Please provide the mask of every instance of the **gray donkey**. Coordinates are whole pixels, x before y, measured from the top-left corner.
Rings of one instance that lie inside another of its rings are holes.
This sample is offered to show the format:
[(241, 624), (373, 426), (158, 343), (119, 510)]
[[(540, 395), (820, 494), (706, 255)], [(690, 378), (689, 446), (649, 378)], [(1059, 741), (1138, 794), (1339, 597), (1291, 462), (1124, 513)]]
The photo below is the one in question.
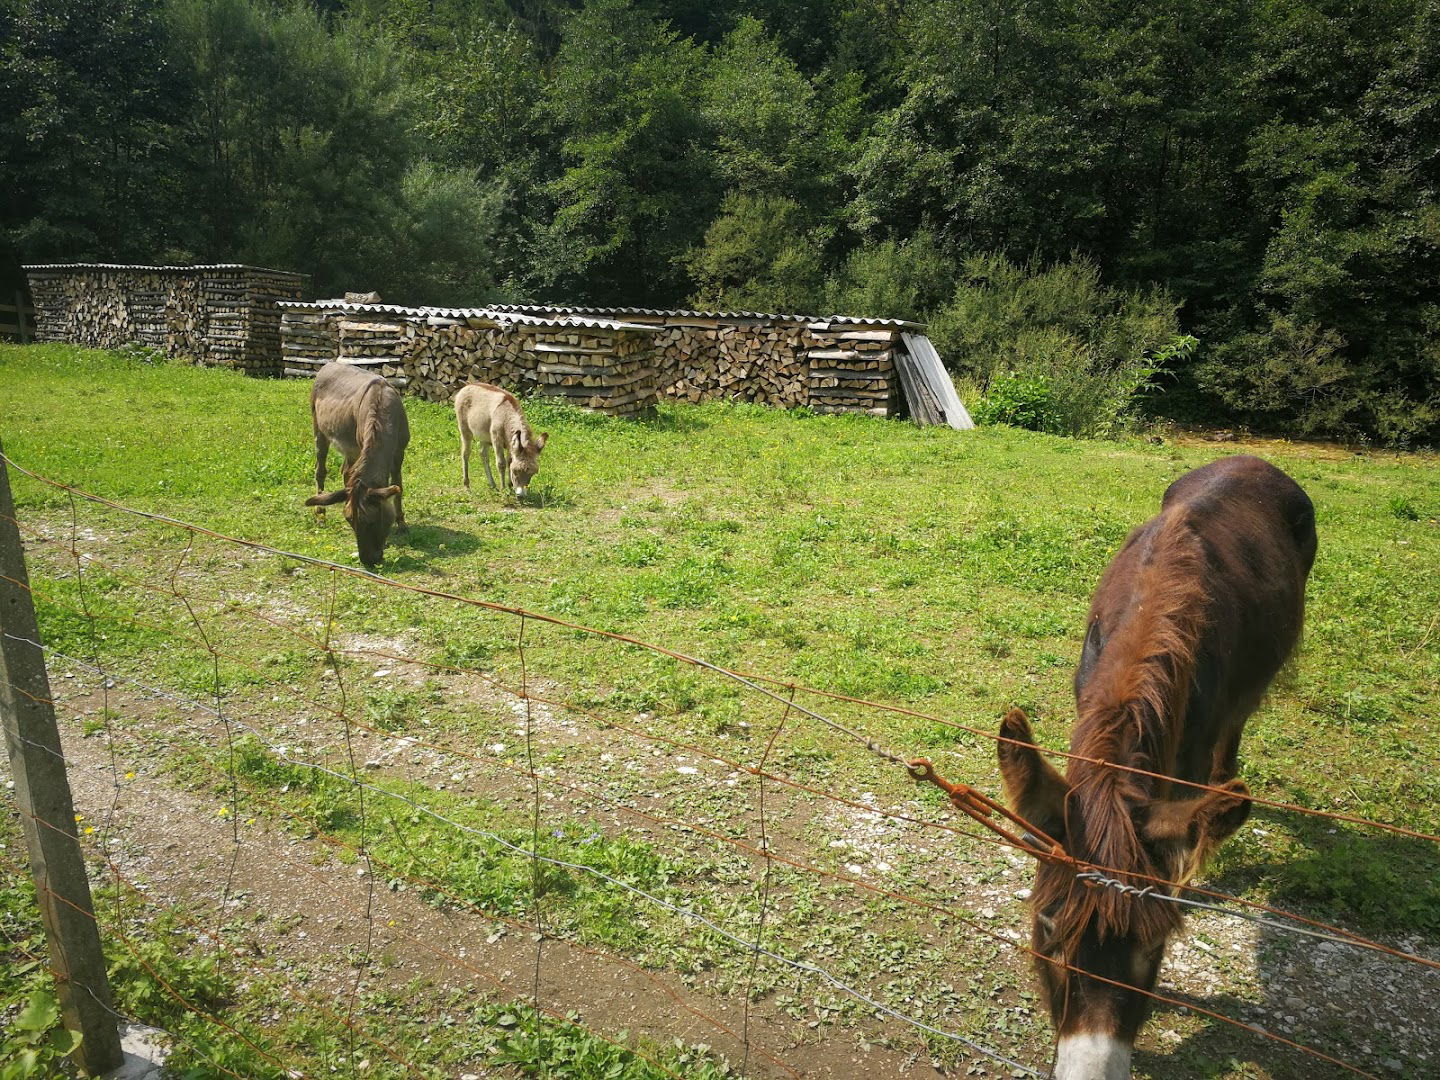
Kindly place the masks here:
[(531, 481), (538, 471), (538, 460), (548, 438), (548, 433), (534, 434), (522, 415), (519, 401), (511, 393), (490, 384), (473, 383), (461, 388), (455, 399), (455, 410), (461, 441), (462, 473), (464, 487), (470, 488), (469, 465), (472, 441), (479, 438), (487, 477), (492, 488), (498, 490), (490, 465), (490, 453), (493, 448), (503, 484), (508, 482), (517, 497), (523, 497)]
[[(361, 561), (372, 568), (382, 562), (384, 546), (392, 528), (406, 529), (401, 498), (401, 470), (410, 435), (406, 414), (398, 392), (380, 376), (343, 363), (331, 362), (322, 367), (315, 379), (311, 400), (317, 459), (316, 476), (317, 494), (306, 501), (321, 517), (324, 507), (344, 501), (344, 514), (355, 535)], [(342, 451), (345, 461), (343, 491), (324, 492), (327, 452), (332, 442)]]

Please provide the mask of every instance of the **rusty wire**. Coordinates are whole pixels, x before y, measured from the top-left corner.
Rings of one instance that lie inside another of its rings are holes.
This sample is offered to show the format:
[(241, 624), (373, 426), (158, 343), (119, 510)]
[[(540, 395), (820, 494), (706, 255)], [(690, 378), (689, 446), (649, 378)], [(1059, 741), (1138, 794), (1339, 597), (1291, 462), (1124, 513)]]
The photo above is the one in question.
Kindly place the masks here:
[[(1158, 1002), (1192, 1010), (1252, 1034), (1258, 1035), (1361, 1076), (1370, 1076), (1363, 1070), (1314, 1048), (1277, 1035), (1264, 1029), (1211, 1010), (1062, 963), (1068, 970), (1120, 988), (1137, 992)], [(1039, 959), (1046, 959), (1039, 953), (983, 926), (952, 909), (871, 884), (860, 879), (836, 873), (772, 853), (772, 859), (800, 869), (834, 878), (865, 890), (948, 916), (998, 942)], [(847, 986), (822, 969), (794, 961), (762, 948), (763, 954), (800, 970), (812, 972), (882, 1011), (931, 1033), (959, 1040), (979, 1052), (1023, 1071), (1033, 1071), (961, 1036), (939, 1030), (887, 1007)], [(650, 900), (654, 904), (687, 918), (694, 919), (746, 949), (755, 948), (704, 917), (668, 904), (635, 887), (613, 878), (585, 864), (577, 864), (542, 856), (540, 860), (559, 866), (589, 872)], [(462, 831), (474, 833), (507, 847), (522, 856), (530, 854), (495, 834), (459, 823), (402, 795), (374, 787), (375, 793), (398, 800), (431, 817)], [(671, 820), (626, 807), (592, 791), (573, 785), (564, 785), (598, 800), (659, 823), (667, 823)], [(760, 850), (697, 825), (681, 822), (682, 827), (725, 841), (759, 856), (764, 854)], [(343, 779), (343, 775), (317, 763), (282, 754), (283, 760)], [(423, 883), (448, 895), (455, 895), (433, 881), (422, 879)], [(334, 837), (324, 836), (325, 841), (351, 850), (355, 849)], [(283, 811), (283, 807), (254, 792), (256, 798)], [(242, 725), (262, 739), (264, 734)]]
[[(1068, 965), (1064, 965), (1071, 970), (1124, 989), (1130, 989), (1150, 997), (1157, 1001), (1168, 1004), (1192, 1008), (1210, 1017), (1251, 1033), (1260, 1035), (1326, 1062), (1338, 1065), (1360, 1075), (1369, 1075), (1351, 1065), (1315, 1049), (1274, 1034), (1265, 1030), (1224, 1015), (1207, 1010), (1197, 1006), (1187, 1004), (1153, 991), (1149, 991), (1101, 976), (1096, 975)], [(865, 881), (807, 865), (798, 861), (782, 856), (771, 854), (774, 859), (800, 869), (817, 873), (826, 876), (830, 876), (857, 887), (931, 910), (951, 917), (983, 934), (1011, 947), (1038, 957), (1039, 954), (1024, 946), (1018, 945), (1003, 936), (991, 931), (949, 908), (929, 903), (907, 895), (872, 885)], [(377, 793), (398, 799), (440, 821), (448, 823), (454, 827), (466, 831), (475, 832), (504, 844), (504, 840), (483, 830), (476, 830), (447, 818), (407, 798), (379, 789), (374, 789)], [(578, 790), (599, 801), (611, 803), (620, 809), (628, 811), (657, 822), (666, 822), (666, 819), (628, 808), (592, 791), (572, 785), (564, 785), (574, 790)], [(725, 837), (717, 833), (689, 823), (678, 823), (692, 830), (724, 840), (748, 850), (753, 854), (760, 855), (764, 853), (752, 847)], [(342, 779), (347, 779), (343, 775), (316, 763), (301, 760), (294, 757), (282, 755), (286, 761), (324, 772)], [(843, 989), (851, 990), (838, 982), (821, 969), (816, 969), (809, 965), (796, 965), (791, 961), (772, 953), (768, 950), (764, 950), (766, 955), (772, 956), (784, 963), (789, 963), (807, 970), (813, 970), (829, 979), (833, 985)], [(958, 1038), (952, 1034), (941, 1032), (926, 1025), (921, 1024), (912, 1018), (908, 1018), (872, 1001), (877, 1007), (899, 1018), (938, 1034), (945, 1034), (952, 1038)], [(689, 912), (674, 908), (670, 909), (691, 918), (699, 918), (724, 936), (733, 937), (713, 923)], [(567, 866), (578, 869), (585, 869), (602, 877), (607, 876), (582, 864), (574, 864), (564, 863), (544, 857), (545, 861)], [(640, 893), (663, 907), (669, 907), (662, 901), (654, 901), (654, 898), (621, 882), (616, 882), (623, 888)], [(241, 723), (250, 731), (263, 739), (263, 734)], [(327, 842), (333, 841), (343, 846), (349, 847), (334, 838), (327, 838)], [(521, 848), (514, 848), (518, 854), (528, 854)], [(433, 882), (429, 882), (430, 887), (444, 888)], [(1026, 1068), (1017, 1063), (1009, 1062), (1022, 1069)], [(256, 795), (263, 802), (271, 802), (260, 796)], [(969, 1044), (977, 1048), (979, 1044)], [(865, 998), (861, 994), (862, 1000), (871, 1000)], [(986, 1052), (982, 1047), (980, 1052)]]
[[(1028, 952), (1032, 951), (1022, 946), (1016, 946), (1006, 938), (976, 924), (972, 921), (960, 915), (952, 910), (917, 900), (904, 894), (898, 893), (873, 886), (868, 883), (858, 879), (850, 878), (817, 868), (812, 867), (808, 867), (804, 864), (781, 856), (773, 856), (778, 860), (799, 868), (806, 869), (829, 876), (833, 876), (840, 880), (846, 881), (851, 884), (877, 893), (887, 895), (905, 902), (911, 903), (930, 908), (935, 911), (949, 915), (987, 935), (1021, 950)], [(1217, 1013), (1211, 1013), (1206, 1010), (1195, 1007), (1199, 1011), (1211, 1016), (1214, 1018), (1233, 1025), (1247, 1031), (1267, 1036), (1281, 1043), (1326, 1061), (1334, 1063), (1351, 1070), (1360, 1072), (1347, 1064), (1313, 1049), (1280, 1037), (1261, 1029), (1252, 1026)], [(378, 793), (388, 795), (399, 799), (439, 820), (447, 822), (457, 828), (468, 831), (477, 831), (484, 835), (494, 835), (492, 834), (486, 834), (482, 831), (470, 829), (466, 826), (461, 825), (433, 812), (427, 808), (413, 802), (412, 800), (406, 799), (402, 796), (396, 796), (392, 793), (386, 792), (381, 789), (375, 789)], [(341, 779), (349, 779), (341, 774), (315, 763), (303, 761), (292, 756), (286, 756), (282, 754), (283, 759), (291, 762), (291, 763), (303, 765), (334, 776)], [(1117, 986), (1137, 990), (1138, 992), (1147, 994), (1156, 1000), (1172, 1004), (1184, 1004), (1178, 1002), (1173, 999), (1149, 991), (1139, 990), (1139, 988), (1129, 987), (1122, 983), (1107, 979), (1101, 976), (1094, 976), (1104, 982), (1109, 982)], [(919, 1024), (911, 1018), (907, 1018), (877, 1003), (871, 1002), (879, 1008), (899, 1018), (907, 1020), (938, 1034), (948, 1034), (928, 1027), (928, 1025)], [(685, 827), (690, 828), (698, 832), (709, 833), (719, 838), (724, 839), (720, 834), (716, 834), (701, 827), (692, 825), (685, 823)], [(814, 969), (809, 965), (803, 965), (804, 968), (814, 970), (830, 979), (832, 983), (842, 988), (846, 988), (820, 969)], [(259, 737), (264, 738), (263, 734), (241, 722), (240, 725)], [(595, 797), (601, 801), (610, 801), (604, 797), (592, 792), (587, 792), (591, 797)], [(652, 820), (663, 821), (664, 819), (656, 818), (638, 811), (632, 811), (643, 817), (651, 817)], [(578, 869), (592, 869), (580, 864), (564, 864), (573, 866)], [(187, 702), (193, 707), (199, 706), (203, 711), (206, 707), (196, 702)], [(672, 909), (679, 911), (679, 913), (693, 917), (693, 913), (684, 912), (677, 909)], [(783, 958), (776, 957), (787, 963), (793, 963)], [(523, 849), (516, 848), (517, 852), (524, 854)], [(431, 887), (438, 887), (436, 883), (430, 882)], [(761, 854), (755, 849), (751, 848), (750, 850), (757, 854)], [(708, 924), (718, 930), (713, 923)], [(775, 955), (766, 950), (767, 955)], [(724, 931), (720, 931), (722, 935), (727, 936)], [(957, 1036), (950, 1035), (951, 1039)], [(271, 746), (272, 750), (277, 748)], [(262, 801), (269, 801), (262, 798)], [(339, 842), (343, 847), (343, 842)], [(618, 883), (625, 887), (623, 883)], [(661, 902), (661, 906), (666, 906)], [(627, 809), (622, 806), (621, 809)], [(546, 861), (555, 861), (547, 859)], [(1017, 1065), (1019, 1063), (1010, 1063)], [(1023, 1066), (1017, 1066), (1023, 1069)], [(246, 785), (247, 789), (250, 785)], [(1361, 1075), (1365, 1075), (1362, 1071)]]
[[(1052, 841), (1047, 845), (1041, 845), (1037, 848), (1024, 833), (1017, 837), (998, 827), (990, 819), (995, 811), (1003, 814), (1024, 831), (1038, 833), (1033, 827), (1019, 818), (1010, 814), (1001, 806), (966, 785), (960, 784), (950, 784), (936, 774), (932, 766), (927, 762), (920, 760), (911, 761), (903, 758), (879, 744), (875, 741), (845, 726), (829, 719), (801, 706), (795, 706), (796, 711), (804, 713), (833, 729), (848, 736), (878, 755), (883, 758), (905, 765), (917, 778), (933, 783), (946, 792), (952, 804), (958, 809), (963, 811), (986, 827), (997, 833), (1005, 840), (1020, 850), (1033, 854), (1043, 856), (1048, 854), (1052, 857), (1059, 855), (1058, 846)], [(526, 618), (531, 618), (576, 630), (594, 634), (622, 641), (668, 655), (678, 660), (711, 670), (726, 677), (737, 678), (737, 673), (679, 653), (630, 638), (602, 631), (594, 631), (589, 628), (544, 616), (538, 616), (523, 609), (514, 608), (483, 601), (477, 601), (440, 592), (392, 582), (378, 576), (349, 568), (302, 556), (297, 556), (292, 553), (283, 552), (260, 545), (245, 541), (238, 541), (196, 526), (166, 518), (160, 515), (154, 515), (141, 511), (135, 511), (130, 508), (121, 506), (96, 496), (91, 496), (83, 492), (79, 492), (82, 496), (91, 500), (126, 512), (133, 513), (169, 524), (176, 525), (188, 531), (192, 534), (210, 535), (219, 539), (236, 543), (256, 549), (299, 559), (301, 561), (313, 563), (330, 568), (332, 583), (337, 571), (348, 573), (356, 576), (367, 577), (388, 585), (392, 585), (428, 595), (449, 599), (515, 615), (521, 619), (522, 629)], [(1378, 822), (1374, 822), (1363, 819), (1351, 818), (1345, 815), (1336, 815), (1321, 811), (1313, 811), (1303, 807), (1286, 807), (1308, 813), (1313, 813), (1323, 816), (1352, 821), (1359, 824), (1370, 825), (1405, 833), (1423, 839), (1437, 839), (1426, 834), (1403, 829), (1397, 826), (1391, 826)], [(864, 705), (871, 705), (891, 711), (903, 712), (933, 720), (939, 720), (934, 717), (927, 717), (923, 714), (890, 706), (884, 706), (877, 703), (868, 703), (860, 699), (847, 698), (842, 695), (835, 695), (828, 692), (806, 687), (791, 687), (792, 695), (797, 689), (801, 692), (818, 694), (824, 696), (855, 702)], [(777, 700), (784, 700), (777, 695), (766, 690), (743, 676), (739, 676), (737, 680), (749, 687)], [(532, 700), (544, 700), (528, 693), (528, 687), (524, 685), (523, 666), (523, 636), (522, 639), (522, 690), (519, 696), (526, 702), (527, 711)], [(763, 793), (763, 778), (770, 775), (763, 772), (763, 758), (761, 764), (758, 768), (756, 767), (739, 766), (754, 775), (761, 777), (762, 789)], [(975, 734), (984, 735), (991, 738), (996, 738), (987, 733), (973, 729), (965, 728), (961, 725), (951, 724), (950, 726), (957, 727)], [(410, 663), (425, 664), (426, 662), (420, 661), (407, 657), (393, 657), (395, 659)], [(42, 477), (36, 478), (69, 491), (78, 491), (78, 489), (70, 489), (63, 485), (57, 484)], [(1318, 1053), (1305, 1047), (1301, 1047), (1281, 1038), (1280, 1041), (1312, 1053)], [(769, 856), (769, 844), (762, 844), (762, 851), (768, 859)], [(715, 757), (715, 755), (694, 747), (688, 747), (707, 756)], [(1352, 1068), (1344, 1063), (1328, 1058), (1324, 1059), (1347, 1068)], [(1216, 1014), (1206, 1014), (1213, 1015), (1218, 1019), (1233, 1023), (1237, 1022)], [(560, 706), (569, 709), (576, 708), (564, 702), (557, 702)], [(776, 681), (756, 676), (756, 680), (771, 682)], [(529, 772), (534, 773), (533, 757), (530, 761), (531, 768)], [(1040, 839), (1049, 841), (1051, 839), (1041, 834)], [(1207, 785), (1191, 785), (1191, 786), (1203, 788)], [(1286, 804), (1269, 803), (1272, 805), (1286, 806)], [(532, 844), (532, 858), (536, 853)], [(22, 468), (16, 466), (19, 471), (28, 472)], [(1256, 799), (1257, 802), (1266, 803), (1261, 799)], [(449, 752), (460, 753), (450, 748)], [(1248, 1025), (1239, 1024), (1239, 1026), (1248, 1028)], [(1132, 771), (1143, 772), (1143, 770), (1127, 770)], [(715, 758), (722, 761), (727, 760), (722, 758)], [(780, 732), (777, 726), (776, 735)], [(483, 673), (475, 672), (483, 677)], [(1289, 914), (1281, 912), (1282, 916)], [(355, 779), (353, 772), (351, 779)], [(924, 824), (933, 824), (925, 821)], [(1235, 899), (1227, 896), (1226, 899)], [(1159, 774), (1146, 774), (1154, 776)], [(829, 793), (819, 792), (823, 795)], [(426, 665), (434, 667), (438, 665)], [(470, 670), (468, 669), (455, 669), (459, 670)], [(946, 723), (943, 719), (940, 723)], [(872, 806), (866, 809), (874, 809)], [(375, 655), (386, 655), (378, 653)], [(773, 745), (773, 735), (771, 745)], [(773, 779), (783, 779), (777, 777)], [(1049, 850), (1045, 850), (1048, 845)], [(32, 473), (27, 475), (36, 475)], [(625, 725), (616, 725), (622, 727)]]
[[(1440, 968), (1440, 962), (1392, 948), (1347, 930), (1281, 909), (1187, 883), (1172, 882), (1162, 878), (1131, 872), (1129, 876), (1160, 886), (1181, 889), (1237, 904), (1333, 933), (1338, 941), (1434, 968)], [(974, 833), (940, 822), (873, 807), (778, 774), (764, 773), (764, 778), (858, 809), (879, 812), (890, 818), (925, 827), (937, 828), (970, 839), (1001, 843), (1033, 856), (1043, 843), (990, 826), (995, 838)], [(646, 740), (685, 750), (721, 763), (735, 770), (758, 775), (755, 768), (720, 755), (711, 750), (600, 716), (566, 701), (531, 694), (530, 700), (554, 705)], [(517, 697), (520, 693), (487, 673), (464, 667), (435, 664), (381, 651), (339, 650), (442, 670), (472, 674)], [(466, 751), (410, 736), (412, 743), (481, 763), (489, 760)], [(251, 609), (241, 608), (254, 617), (278, 627), (323, 650), (326, 646), (317, 640)], [(1073, 869), (1117, 874), (1125, 872), (1097, 865), (1072, 863)], [(944, 791), (957, 787), (933, 775), (933, 768), (921, 777)], [(353, 723), (377, 737), (388, 738), (390, 734), (344, 716), (345, 723)], [(263, 678), (264, 673), (233, 654), (226, 654), (227, 659)], [(287, 688), (287, 692), (314, 707), (334, 713), (333, 709)], [(162, 624), (116, 616), (114, 620), (158, 628)], [(1212, 906), (1217, 911), (1244, 918), (1243, 913)], [(917, 771), (926, 772), (919, 768), (924, 759), (916, 759)], [(48, 602), (60, 604), (51, 597)]]
[[(117, 511), (255, 551), (312, 565), (395, 589), (540, 622), (637, 647), (712, 672), (783, 704), (786, 698), (760, 684), (791, 685), (785, 680), (738, 671), (635, 637), (588, 626), (532, 610), (420, 586), (320, 558), (280, 549), (260, 542), (232, 536), (162, 514), (130, 507), (31, 471), (0, 452), (0, 457), (17, 471), (41, 483)], [(992, 732), (909, 709), (797, 684), (797, 691), (926, 720), (1001, 744), (1022, 745), (1047, 755), (1179, 785), (1195, 790), (1229, 795), (1233, 793), (1218, 786), (1032, 744), (1021, 744)], [(1382, 830), (1406, 837), (1440, 843), (1440, 836), (1380, 821), (1287, 803), (1251, 794), (1249, 798), (1252, 803)], [(909, 761), (881, 742), (797, 703), (792, 708), (859, 743), (878, 757), (908, 767)]]
[[(1080, 872), (1101, 872), (1101, 876), (1125, 873), (1156, 886), (1181, 889), (1257, 910), (1329, 933), (1339, 941), (1440, 970), (1440, 962), (1387, 946), (1347, 930), (1285, 910), (1188, 883), (1173, 882), (1154, 876), (1068, 860), (1047, 836), (1049, 846), (1036, 835), (1038, 830), (969, 786), (952, 784), (939, 777), (925, 759), (917, 759), (907, 764), (913, 777), (929, 782), (949, 795), (962, 792), (961, 800), (953, 805), (989, 828), (995, 841), (1035, 857), (1053, 857)], [(733, 769), (757, 775), (755, 768), (725, 757), (709, 749), (661, 735), (602, 716), (561, 699), (522, 693), (489, 673), (462, 666), (435, 663), (379, 650), (338, 650), (356, 655), (366, 655), (436, 670), (473, 675), (515, 697), (553, 705), (641, 738), (707, 757)], [(317, 649), (326, 650), (325, 643), (258, 610), (213, 597), (211, 601), (282, 630)], [(778, 774), (764, 773), (764, 778), (866, 811), (877, 809)], [(879, 810), (886, 816), (920, 826), (940, 829), (969, 839), (984, 840), (988, 838), (944, 823), (887, 810)], [(1019, 837), (987, 820), (983, 808), (996, 807), (1023, 830)], [(413, 743), (479, 762), (487, 760), (465, 751), (412, 737)], [(263, 678), (264, 673), (231, 653), (227, 659)], [(159, 629), (163, 625), (145, 620), (110, 616), (116, 620)], [(315, 707), (329, 710), (323, 704), (292, 691), (286, 691)], [(1211, 905), (1212, 910), (1248, 919), (1247, 915)], [(388, 733), (358, 723), (371, 734), (388, 738)], [(63, 607), (67, 606), (49, 596), (47, 601)]]

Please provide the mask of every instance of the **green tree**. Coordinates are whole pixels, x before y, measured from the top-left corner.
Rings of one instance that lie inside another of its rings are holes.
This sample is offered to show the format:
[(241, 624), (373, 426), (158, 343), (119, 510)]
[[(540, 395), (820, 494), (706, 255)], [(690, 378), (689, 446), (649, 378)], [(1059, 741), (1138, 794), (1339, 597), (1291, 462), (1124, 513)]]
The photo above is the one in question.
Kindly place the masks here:
[(188, 105), (187, 87), (169, 57), (165, 24), (154, 0), (9, 0), (0, 10), (0, 102), (5, 106), (0, 126), (0, 233), (14, 252), (31, 259), (151, 259), (167, 246), (177, 198), (172, 132)]
[(537, 242), (536, 268), (543, 290), (553, 296), (615, 304), (670, 303), (686, 292), (685, 253), (700, 239), (720, 197), (705, 148), (703, 116), (696, 106), (705, 50), (623, 0), (593, 0), (566, 24), (553, 79), (546, 91), (544, 111), (560, 133), (564, 172), (546, 186), (556, 208)]
[(776, 196), (731, 194), (725, 199), (720, 216), (708, 227), (703, 244), (689, 254), (687, 266), (697, 286), (691, 301), (700, 308), (804, 313), (817, 311), (824, 303), (824, 275), (821, 263), (824, 235), (807, 227), (807, 215), (796, 201)]
[(329, 25), (306, 6), (270, 9), (247, 0), (172, 0), (171, 15), (177, 63), (186, 63), (197, 103), (185, 133), (192, 171), (192, 213), (203, 226), (196, 253), (207, 259), (243, 259), (272, 265), (305, 267), (321, 293), (386, 284), (396, 262), (402, 185), (410, 160), (418, 156), (411, 130), (414, 103), (399, 78), (397, 62), (385, 42), (344, 18)]

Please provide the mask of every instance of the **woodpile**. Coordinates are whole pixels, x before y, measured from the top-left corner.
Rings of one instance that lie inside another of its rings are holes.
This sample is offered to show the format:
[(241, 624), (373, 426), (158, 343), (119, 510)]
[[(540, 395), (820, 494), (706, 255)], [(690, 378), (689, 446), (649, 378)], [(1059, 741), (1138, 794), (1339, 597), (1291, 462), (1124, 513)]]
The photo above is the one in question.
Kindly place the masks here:
[(901, 321), (752, 313), (725, 313), (622, 308), (579, 308), (521, 305), (507, 309), (539, 317), (605, 317), (653, 326), (657, 392), (662, 397), (693, 403), (715, 399), (742, 400), (784, 408), (808, 406), (819, 412), (863, 412), (887, 417), (900, 410), (901, 394), (894, 363), (902, 332), (919, 326)]
[(306, 377), (331, 358), (375, 369), (391, 381), (430, 401), (448, 401), (467, 383), (478, 381), (500, 386), (521, 395), (540, 394), (613, 415), (631, 416), (653, 405), (657, 394), (651, 329), (607, 320), (569, 318), (551, 319), (486, 309), (418, 309), (335, 300), (283, 305), (285, 374)]
[(681, 401), (742, 400), (784, 408), (808, 406), (818, 412), (893, 415), (901, 408), (902, 382), (895, 363), (905, 348), (900, 336), (916, 324), (838, 317), (523, 306), (471, 309), (408, 308), (381, 304), (378, 293), (347, 293), (344, 299), (299, 303), (302, 275), (238, 265), (166, 267), (61, 264), (27, 267), (36, 310), (36, 340), (113, 347), (133, 342), (199, 363), (228, 366), (253, 374), (308, 376), (335, 358), (371, 369), (428, 400), (447, 401), (468, 381), (486, 381), (522, 394), (536, 393), (613, 415), (633, 416), (663, 397)]
[(901, 408), (901, 385), (894, 362), (903, 346), (901, 335), (916, 325), (893, 321), (615, 309), (577, 309), (522, 306), (475, 309), (406, 308), (337, 300), (283, 305), (286, 374), (305, 375), (332, 358), (368, 366), (429, 401), (448, 401), (466, 382), (485, 381), (523, 395), (539, 394), (612, 415), (632, 416), (650, 407), (660, 396), (690, 402), (718, 399), (742, 400), (786, 408), (806, 406), (823, 413), (861, 412), (879, 416), (892, 416)]
[(784, 408), (807, 404), (806, 329), (804, 323), (767, 323), (751, 320), (726, 324), (715, 318), (667, 318), (656, 339), (657, 373), (662, 395), (681, 401), (696, 402), (717, 399), (743, 400)]
[(653, 406), (656, 400), (656, 370), (651, 335), (648, 331), (588, 329), (576, 332), (565, 328), (535, 328), (533, 335), (527, 334), (525, 350), (535, 355), (538, 390), (542, 395), (562, 399), (608, 415), (632, 416)]
[(488, 315), (477, 311), (440, 314), (419, 311), (405, 322), (406, 345), (402, 369), (411, 390), (427, 400), (448, 402), (461, 387), (472, 381), (489, 382), (523, 395), (534, 389), (535, 357), (526, 354), (522, 336)]
[(864, 329), (839, 326), (829, 329), (812, 331), (814, 346), (808, 350), (808, 404), (814, 411), (824, 413), (861, 412), (888, 417), (894, 412), (897, 402), (894, 351), (898, 331), (883, 329)]
[(338, 316), (333, 312), (306, 305), (285, 305), (282, 309), (281, 318), (282, 358), (283, 374), (299, 376), (312, 375), (320, 366), (335, 359), (339, 354)]
[(305, 278), (301, 275), (238, 265), (184, 267), (164, 266), (115, 266), (100, 264), (58, 264), (26, 267), (37, 314), (37, 340), (56, 341), (106, 348), (136, 344), (197, 363), (234, 367), (252, 374), (280, 374), (281, 366), (280, 299), (298, 299)]

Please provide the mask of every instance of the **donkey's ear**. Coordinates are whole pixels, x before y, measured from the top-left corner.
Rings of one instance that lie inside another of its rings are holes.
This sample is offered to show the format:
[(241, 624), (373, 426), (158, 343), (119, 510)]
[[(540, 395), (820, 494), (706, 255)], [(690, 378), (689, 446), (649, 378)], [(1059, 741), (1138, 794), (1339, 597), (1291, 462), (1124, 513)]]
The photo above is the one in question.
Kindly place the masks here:
[(345, 501), (347, 497), (347, 490), (342, 490), (320, 493), (308, 498), (304, 505), (309, 506), (329, 506)]
[(1194, 863), (1203, 863), (1210, 853), (1244, 824), (1248, 817), (1252, 804), (1248, 787), (1237, 779), (1192, 799), (1159, 802), (1153, 806), (1144, 824), (1144, 834), (1147, 840), (1177, 843), (1192, 851)]
[(402, 489), (400, 485), (392, 485), (384, 487), (373, 487), (366, 490), (366, 497), (371, 499), (380, 500), (392, 497), (401, 493)]
[(1001, 724), (997, 752), (1000, 770), (1007, 797), (1013, 810), (1057, 840), (1063, 839), (1065, 801), (1070, 789), (1068, 782), (1037, 750), (1026, 714), (1017, 708), (1008, 712)]
[(542, 450), (548, 440), (549, 434), (548, 432), (541, 432), (537, 437), (537, 451)]

